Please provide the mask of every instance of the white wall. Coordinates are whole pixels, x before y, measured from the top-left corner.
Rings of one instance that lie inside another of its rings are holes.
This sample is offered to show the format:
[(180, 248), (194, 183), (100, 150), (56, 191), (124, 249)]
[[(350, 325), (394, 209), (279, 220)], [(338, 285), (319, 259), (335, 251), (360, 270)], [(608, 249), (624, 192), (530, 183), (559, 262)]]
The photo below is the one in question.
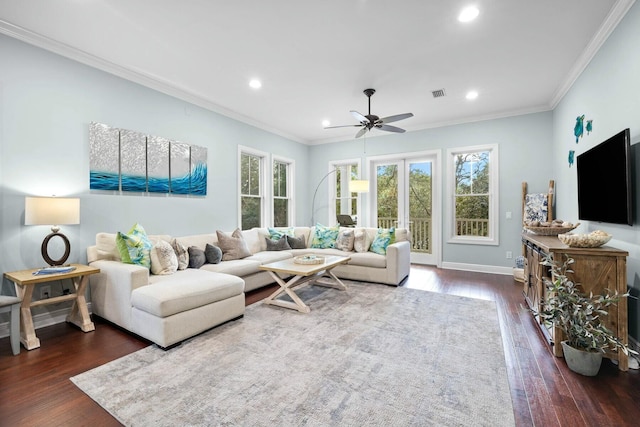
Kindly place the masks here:
[[(640, 219), (638, 206), (640, 202), (640, 181), (638, 177), (640, 170), (640, 68), (640, 5), (635, 3), (555, 110), (553, 114), (553, 166), (558, 176), (557, 189), (557, 204), (559, 215), (571, 219), (578, 219), (576, 169), (567, 165), (568, 150), (575, 150), (575, 157), (626, 128), (630, 128), (635, 169), (634, 188), (634, 226), (605, 224), (582, 221), (581, 232), (589, 232), (599, 228), (614, 236), (608, 245), (630, 252), (627, 262), (627, 281), (634, 296), (640, 294)], [(588, 119), (593, 119), (593, 133), (584, 136), (576, 145), (573, 130), (576, 117), (583, 114)], [(639, 306), (636, 298), (629, 298), (630, 334), (637, 339), (640, 331)]]

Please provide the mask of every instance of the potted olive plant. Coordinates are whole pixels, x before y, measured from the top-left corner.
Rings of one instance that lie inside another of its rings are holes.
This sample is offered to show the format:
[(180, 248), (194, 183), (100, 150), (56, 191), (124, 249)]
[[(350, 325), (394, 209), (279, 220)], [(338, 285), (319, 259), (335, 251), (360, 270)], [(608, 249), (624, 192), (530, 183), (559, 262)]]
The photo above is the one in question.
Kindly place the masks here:
[(551, 280), (545, 278), (545, 284), (547, 291), (547, 296), (543, 303), (543, 310), (538, 314), (546, 324), (558, 327), (563, 333), (565, 341), (562, 341), (563, 353), (568, 366), (572, 370), (583, 375), (594, 376), (599, 372), (602, 356), (607, 350), (638, 354), (626, 345), (610, 330), (603, 324), (601, 317), (608, 314), (607, 308), (628, 295), (608, 290), (601, 295), (586, 295), (580, 290), (580, 286), (567, 278), (567, 273), (573, 273), (569, 266), (575, 261), (568, 256), (562, 264), (554, 262), (551, 257), (546, 257), (542, 264), (551, 268)]

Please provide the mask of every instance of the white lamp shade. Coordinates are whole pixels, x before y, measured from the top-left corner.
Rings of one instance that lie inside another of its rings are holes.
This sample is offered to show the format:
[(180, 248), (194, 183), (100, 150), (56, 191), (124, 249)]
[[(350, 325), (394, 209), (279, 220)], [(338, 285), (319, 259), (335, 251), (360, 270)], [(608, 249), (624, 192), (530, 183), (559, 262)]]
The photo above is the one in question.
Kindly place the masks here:
[(80, 198), (39, 197), (25, 197), (25, 225), (55, 225), (80, 224)]
[(369, 181), (367, 180), (353, 180), (349, 181), (349, 191), (353, 193), (353, 192), (360, 193), (368, 193), (369, 191)]

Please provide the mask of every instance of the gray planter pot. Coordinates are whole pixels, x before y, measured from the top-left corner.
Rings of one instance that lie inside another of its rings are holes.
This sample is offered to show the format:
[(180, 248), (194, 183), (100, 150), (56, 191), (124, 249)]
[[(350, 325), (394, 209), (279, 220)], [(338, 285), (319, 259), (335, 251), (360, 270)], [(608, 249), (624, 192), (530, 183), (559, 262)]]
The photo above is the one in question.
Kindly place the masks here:
[(569, 368), (573, 371), (582, 375), (589, 376), (595, 376), (599, 371), (602, 360), (602, 352), (589, 352), (576, 349), (568, 345), (565, 341), (561, 341), (564, 357)]

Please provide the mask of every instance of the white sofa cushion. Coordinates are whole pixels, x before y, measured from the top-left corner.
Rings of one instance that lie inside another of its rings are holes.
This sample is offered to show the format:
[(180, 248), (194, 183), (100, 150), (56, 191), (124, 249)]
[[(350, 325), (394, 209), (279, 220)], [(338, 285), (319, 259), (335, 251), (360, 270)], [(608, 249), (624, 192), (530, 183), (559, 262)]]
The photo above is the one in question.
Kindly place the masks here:
[(254, 260), (260, 262), (260, 264), (265, 264), (283, 260), (288, 259), (293, 257), (290, 249), (286, 251), (265, 251), (256, 253), (245, 259), (248, 260)]
[(230, 274), (242, 277), (258, 272), (261, 263), (257, 260), (253, 260), (248, 258), (236, 260), (224, 261), (218, 264), (204, 264), (199, 270), (216, 272)]
[(381, 268), (386, 268), (387, 264), (386, 262), (387, 260), (386, 256), (381, 255), (371, 252), (367, 252), (359, 253), (355, 252), (350, 254), (351, 258), (348, 264), (351, 265), (357, 265), (366, 267)]
[(149, 276), (149, 285), (134, 289), (131, 296), (131, 303), (133, 307), (158, 317), (166, 317), (238, 295), (244, 293), (244, 282), (241, 278), (231, 275), (215, 273), (196, 269), (187, 269), (168, 276)]

